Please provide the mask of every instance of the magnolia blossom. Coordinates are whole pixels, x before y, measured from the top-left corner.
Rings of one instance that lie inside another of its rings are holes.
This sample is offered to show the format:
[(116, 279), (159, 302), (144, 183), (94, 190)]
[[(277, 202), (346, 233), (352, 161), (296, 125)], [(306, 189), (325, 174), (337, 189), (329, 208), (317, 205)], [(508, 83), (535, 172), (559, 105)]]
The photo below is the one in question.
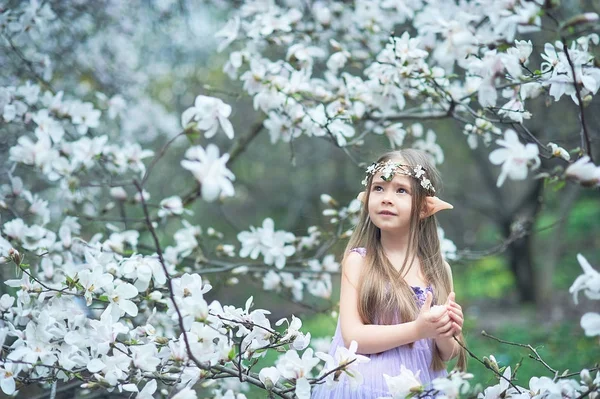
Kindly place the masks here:
[(392, 394), (391, 398), (396, 399), (403, 399), (411, 393), (415, 393), (420, 392), (423, 388), (422, 384), (419, 379), (420, 370), (419, 369), (415, 375), (411, 370), (407, 369), (402, 363), (399, 375), (392, 377), (386, 374), (383, 375), (390, 393)]
[[(352, 389), (356, 389), (356, 387), (362, 383), (363, 379), (362, 375), (356, 368), (357, 364), (366, 363), (370, 361), (368, 357), (357, 354), (358, 344), (356, 341), (352, 341), (348, 349), (343, 346), (338, 346), (333, 356), (323, 352), (319, 352), (315, 355), (326, 362), (321, 375), (325, 375), (330, 371), (339, 367), (343, 368), (344, 373), (342, 374), (343, 378), (348, 378)], [(337, 373), (329, 373), (325, 378), (325, 382), (328, 387), (332, 387), (335, 383), (339, 381), (340, 375)]]
[(157, 257), (153, 257), (138, 255), (134, 255), (129, 258), (124, 260), (121, 266), (123, 267), (123, 275), (135, 281), (135, 288), (139, 291), (145, 291), (148, 287), (151, 280), (153, 280), (155, 286), (160, 286), (166, 283), (166, 278), (164, 270), (160, 262)]
[(570, 161), (570, 155), (568, 151), (554, 143), (551, 142), (547, 144), (550, 148), (554, 157), (561, 158), (567, 161)]
[(101, 111), (94, 109), (93, 104), (88, 102), (73, 101), (68, 104), (68, 111), (71, 116), (72, 123), (77, 126), (77, 130), (79, 134), (83, 135), (87, 133), (89, 128), (98, 128), (100, 121)]
[(195, 146), (188, 149), (185, 155), (186, 159), (181, 161), (182, 167), (191, 171), (194, 176), (201, 185), (202, 198), (209, 202), (215, 200), (220, 196), (226, 197), (233, 196), (235, 192), (232, 182), (235, 180), (235, 175), (228, 169), (226, 165), (229, 159), (229, 154), (225, 154), (219, 158), (219, 148), (213, 144), (209, 144), (205, 149), (200, 146)]
[(442, 149), (440, 145), (436, 143), (437, 136), (433, 130), (429, 129), (427, 132), (425, 140), (416, 140), (413, 145), (414, 148), (420, 149), (428, 153), (435, 164), (440, 164), (444, 162), (444, 154)]
[(259, 377), (260, 381), (264, 384), (267, 389), (269, 389), (275, 385), (278, 381), (280, 377), (280, 373), (276, 367), (264, 367), (259, 373)]
[[(498, 399), (505, 398), (526, 399), (531, 397), (526, 393), (520, 394), (518, 392), (514, 387), (510, 386), (509, 381), (511, 381), (511, 368), (507, 367), (503, 374), (504, 379), (500, 377), (499, 384), (486, 388), (483, 392), (478, 394), (478, 399)], [(520, 392), (525, 392), (525, 389), (519, 388)]]
[(593, 336), (600, 335), (600, 313), (588, 312), (583, 315), (580, 322), (581, 326), (584, 330), (585, 334), (588, 336)]
[(193, 121), (196, 122), (196, 127), (201, 130), (205, 131), (205, 137), (210, 138), (215, 135), (220, 125), (227, 137), (233, 139), (234, 133), (232, 123), (227, 119), (231, 114), (232, 109), (230, 105), (226, 104), (221, 100), (216, 98), (198, 95), (193, 106), (184, 111), (181, 117), (181, 123), (184, 128), (187, 128), (188, 124)]
[(467, 393), (470, 387), (469, 379), (473, 378), (473, 375), (468, 373), (453, 371), (445, 378), (437, 378), (432, 383), (433, 388), (439, 391), (439, 395), (440, 399), (455, 399)]
[(6, 395), (12, 395), (16, 391), (16, 387), (15, 376), (18, 375), (19, 365), (11, 362), (5, 362), (0, 368), (0, 387)]
[(507, 176), (514, 180), (523, 180), (527, 177), (528, 165), (530, 161), (533, 162), (532, 168), (537, 168), (540, 164), (540, 160), (538, 155), (539, 151), (538, 147), (534, 144), (530, 143), (523, 145), (519, 140), (517, 134), (514, 130), (509, 129), (505, 131), (504, 139), (496, 140), (496, 143), (504, 147), (491, 152), (489, 158), (491, 163), (497, 165), (503, 164), (497, 183), (498, 187), (502, 186)]
[(319, 358), (313, 357), (313, 352), (312, 348), (307, 348), (301, 356), (301, 358), (295, 350), (291, 350), (280, 356), (276, 363), (276, 369), (280, 372), (282, 377), (296, 380), (301, 378), (310, 376), (311, 371), (319, 362)]
[(569, 289), (569, 292), (573, 294), (574, 303), (578, 304), (578, 293), (583, 290), (585, 295), (589, 298), (595, 300), (600, 300), (600, 273), (592, 268), (592, 267), (582, 254), (578, 254), (577, 259), (584, 273), (577, 278)]
[(582, 157), (567, 167), (565, 172), (565, 176), (579, 180), (583, 184), (587, 186), (596, 186), (600, 185), (600, 167), (591, 162), (590, 157), (586, 155)]
[[(172, 196), (161, 200), (160, 205), (161, 209), (157, 213), (158, 217), (164, 217), (170, 215), (180, 215), (187, 211), (184, 208), (182, 200), (179, 196)], [(192, 213), (188, 210), (187, 213)]]
[(126, 283), (121, 283), (119, 284), (113, 285), (105, 287), (106, 294), (110, 302), (108, 306), (104, 312), (111, 314), (114, 320), (118, 320), (125, 312), (131, 316), (136, 316), (138, 312), (138, 309), (136, 305), (131, 299), (138, 295), (138, 290), (132, 284)]
[(295, 240), (295, 236), (291, 233), (280, 230), (275, 232), (274, 227), (274, 223), (272, 219), (268, 218), (263, 221), (262, 227), (256, 228), (251, 226), (249, 231), (240, 232), (237, 237), (242, 245), (240, 252), (241, 257), (250, 257), (254, 259), (258, 258), (259, 254), (263, 254), (265, 263), (269, 265), (274, 264), (276, 268), (281, 269), (285, 266), (286, 258), (292, 256), (295, 252), (295, 247), (290, 244)]

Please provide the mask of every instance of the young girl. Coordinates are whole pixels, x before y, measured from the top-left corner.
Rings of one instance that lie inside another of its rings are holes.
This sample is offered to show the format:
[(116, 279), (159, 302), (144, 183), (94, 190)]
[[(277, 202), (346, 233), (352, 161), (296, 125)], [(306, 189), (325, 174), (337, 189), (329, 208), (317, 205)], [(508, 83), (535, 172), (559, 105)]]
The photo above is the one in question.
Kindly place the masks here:
[(453, 337), (462, 341), (463, 314), (461, 308), (454, 300), (451, 271), (441, 255), (435, 213), (443, 209), (452, 209), (451, 205), (434, 196), (439, 184), (439, 174), (424, 152), (410, 149), (387, 153), (367, 169), (366, 190), (358, 196), (363, 203), (360, 219), (349, 241), (342, 264), (342, 271), (339, 320), (330, 351), (332, 357), (339, 346), (349, 347), (353, 340), (358, 344), (357, 353), (370, 357), (370, 362), (355, 365), (364, 378), (362, 385), (353, 390), (346, 377), (330, 391), (324, 384), (314, 388), (312, 398), (367, 399), (391, 396), (383, 374), (393, 377), (399, 375), (402, 366), (412, 371), (427, 389), (433, 379), (447, 375), (444, 362), (458, 356), (458, 368), (465, 368), (466, 358), (463, 350)]

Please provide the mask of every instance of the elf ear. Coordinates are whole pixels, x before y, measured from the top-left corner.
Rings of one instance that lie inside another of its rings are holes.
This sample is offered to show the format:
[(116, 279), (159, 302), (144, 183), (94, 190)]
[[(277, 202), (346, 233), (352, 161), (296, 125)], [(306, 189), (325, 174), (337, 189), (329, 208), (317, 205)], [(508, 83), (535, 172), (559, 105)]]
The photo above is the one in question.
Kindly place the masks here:
[(442, 210), (449, 209), (453, 209), (452, 205), (442, 200), (435, 196), (426, 197), (424, 209), (421, 212), (420, 217), (423, 219), (433, 215)]
[(362, 203), (364, 204), (365, 197), (366, 193), (367, 192), (363, 191), (361, 192), (357, 195), (357, 199)]

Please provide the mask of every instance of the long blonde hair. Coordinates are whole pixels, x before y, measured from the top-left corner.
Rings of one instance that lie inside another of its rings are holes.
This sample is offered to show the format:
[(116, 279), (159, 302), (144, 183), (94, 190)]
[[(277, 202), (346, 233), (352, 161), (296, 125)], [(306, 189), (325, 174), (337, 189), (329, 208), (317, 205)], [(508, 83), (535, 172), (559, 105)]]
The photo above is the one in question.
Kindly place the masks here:
[[(410, 219), (410, 232), (406, 257), (400, 269), (396, 270), (385, 254), (380, 241), (380, 230), (370, 221), (368, 205), (372, 180), (375, 175), (370, 175), (367, 181), (367, 187), (363, 200), (363, 205), (358, 224), (355, 228), (346, 248), (345, 257), (352, 248), (364, 247), (366, 251), (364, 266), (361, 275), (358, 304), (359, 314), (365, 324), (391, 324), (415, 320), (420, 310), (415, 300), (415, 293), (405, 280), (403, 276), (417, 256), (421, 264), (421, 269), (427, 283), (431, 285), (434, 293), (433, 304), (445, 304), (451, 289), (451, 279), (442, 257), (435, 216), (421, 218), (420, 214), (425, 202), (427, 192), (416, 179), (410, 178), (412, 198), (412, 205)], [(413, 149), (404, 149), (383, 154), (376, 162), (398, 161), (411, 166), (421, 165), (425, 168), (427, 176), (437, 192), (440, 187), (440, 175), (425, 152)], [(445, 365), (436, 346), (433, 355), (431, 367), (435, 370), (445, 369)], [(457, 366), (460, 370), (466, 368), (465, 350), (460, 350)], [(459, 335), (458, 340), (464, 342), (463, 334)]]

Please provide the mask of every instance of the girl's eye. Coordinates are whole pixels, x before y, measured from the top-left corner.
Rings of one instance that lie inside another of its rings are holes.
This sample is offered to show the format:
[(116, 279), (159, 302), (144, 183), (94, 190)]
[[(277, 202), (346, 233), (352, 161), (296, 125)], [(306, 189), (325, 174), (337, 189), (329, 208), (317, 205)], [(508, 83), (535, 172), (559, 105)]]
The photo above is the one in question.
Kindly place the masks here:
[(407, 190), (403, 188), (399, 188), (397, 191), (397, 193), (407, 193)]
[(373, 186), (373, 191), (381, 191), (384, 189), (381, 186), (377, 185), (375, 186)]

